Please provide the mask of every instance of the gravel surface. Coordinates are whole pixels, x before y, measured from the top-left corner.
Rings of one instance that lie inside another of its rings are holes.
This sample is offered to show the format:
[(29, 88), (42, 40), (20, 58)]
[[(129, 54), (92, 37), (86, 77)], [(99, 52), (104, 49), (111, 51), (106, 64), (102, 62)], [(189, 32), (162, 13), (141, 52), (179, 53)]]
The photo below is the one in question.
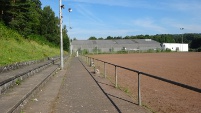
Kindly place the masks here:
[[(138, 53), (136, 54), (127, 54), (105, 55), (93, 55), (92, 57), (96, 58), (119, 65), (137, 70), (148, 73), (168, 79), (195, 87), (201, 89), (201, 53)], [(196, 92), (173, 85), (157, 80), (148, 77), (142, 76), (141, 81), (142, 97), (142, 101), (143, 105), (147, 107), (151, 110), (156, 112), (167, 113), (201, 113), (201, 94)], [(132, 72), (117, 68), (118, 76), (118, 84), (128, 90), (135, 100), (137, 99), (137, 78), (137, 74)], [(109, 78), (114, 82), (114, 66), (105, 65), (107, 66), (107, 73)], [(101, 70), (103, 66), (99, 61), (100, 68)]]

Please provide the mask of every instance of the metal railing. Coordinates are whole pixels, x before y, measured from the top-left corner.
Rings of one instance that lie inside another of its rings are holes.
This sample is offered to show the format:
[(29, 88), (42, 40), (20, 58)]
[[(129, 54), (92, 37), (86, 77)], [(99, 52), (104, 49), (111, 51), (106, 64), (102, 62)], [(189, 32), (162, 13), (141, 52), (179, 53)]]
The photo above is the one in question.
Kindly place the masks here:
[(111, 63), (101, 60), (86, 56), (82, 56), (82, 57), (86, 62), (88, 65), (92, 66), (92, 62), (99, 61), (104, 63), (104, 69), (103, 67), (104, 72), (104, 76), (105, 78), (107, 77), (106, 72), (106, 64), (107, 64), (111, 65), (115, 67), (115, 86), (117, 89), (118, 85), (118, 77), (117, 68), (120, 68), (130, 71), (137, 73), (138, 78), (137, 82), (138, 80), (138, 105), (141, 106), (141, 86), (140, 88), (141, 84), (140, 86), (141, 82), (141, 75), (142, 75), (158, 80), (174, 85), (190, 90), (196, 92), (201, 93), (201, 89), (191, 86), (184, 84), (174, 81), (164, 78), (160, 77), (150, 74), (143, 72), (139, 72), (141, 71), (136, 70), (121, 66)]

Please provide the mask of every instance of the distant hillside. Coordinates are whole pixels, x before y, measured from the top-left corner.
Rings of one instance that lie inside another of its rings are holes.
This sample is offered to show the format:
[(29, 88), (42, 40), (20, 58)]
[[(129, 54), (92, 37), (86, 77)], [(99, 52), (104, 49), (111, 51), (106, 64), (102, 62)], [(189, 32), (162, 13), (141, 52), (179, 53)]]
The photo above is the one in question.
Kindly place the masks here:
[[(26, 39), (24, 38), (19, 34), (15, 31), (11, 29), (6, 27), (2, 24), (0, 22), (0, 66), (10, 64), (17, 62), (33, 60), (41, 59), (50, 56), (54, 56), (59, 55), (60, 51), (58, 47), (50, 46), (49, 46), (45, 43), (39, 43), (30, 39)], [(35, 37), (37, 37), (36, 35)]]

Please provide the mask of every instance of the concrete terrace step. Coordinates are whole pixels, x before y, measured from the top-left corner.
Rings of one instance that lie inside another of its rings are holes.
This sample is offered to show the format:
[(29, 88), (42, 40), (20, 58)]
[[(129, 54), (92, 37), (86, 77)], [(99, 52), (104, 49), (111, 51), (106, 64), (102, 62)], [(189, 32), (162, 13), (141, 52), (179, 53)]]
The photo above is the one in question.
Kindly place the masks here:
[(35, 91), (37, 91), (42, 84), (51, 77), (51, 75), (55, 73), (57, 71), (58, 67), (58, 65), (53, 65), (49, 67), (38, 73), (33, 76), (29, 77), (26, 81), (24, 81), (18, 86), (11, 88), (5, 93), (1, 95), (0, 96), (0, 109), (1, 113), (5, 113), (20, 112), (21, 106), (22, 108), (24, 103), (25, 105), (32, 94), (33, 95)]
[(31, 65), (25, 66), (25, 67), (14, 70), (8, 71), (10, 72), (2, 73), (0, 75), (0, 94), (1, 94), (11, 87), (11, 86), (15, 85), (17, 80), (20, 80), (21, 81), (29, 77), (30, 76), (34, 75), (35, 73), (39, 72), (44, 69), (48, 67), (53, 64), (53, 61), (52, 60), (48, 60), (48, 61), (43, 62)]

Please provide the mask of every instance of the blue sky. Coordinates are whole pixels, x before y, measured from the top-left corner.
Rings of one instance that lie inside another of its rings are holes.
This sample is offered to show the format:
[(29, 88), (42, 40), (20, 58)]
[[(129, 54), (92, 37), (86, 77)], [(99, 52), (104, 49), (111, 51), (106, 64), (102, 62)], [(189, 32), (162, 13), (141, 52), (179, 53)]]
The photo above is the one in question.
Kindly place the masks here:
[[(73, 28), (68, 30), (68, 34), (71, 38), (75, 38), (79, 40), (87, 40), (90, 36), (94, 36), (98, 38), (102, 37), (105, 38), (108, 36), (123, 36), (139, 35), (144, 34), (142, 35), (169, 34), (192, 33), (201, 33), (201, 13), (200, 15), (201, 8), (200, 3), (201, 5), (201, 0), (62, 0), (62, 2), (65, 6), (65, 8), (62, 12), (64, 17), (63, 22), (69, 28), (69, 26)], [(59, 15), (59, 0), (41, 0), (43, 7), (49, 5), (53, 10), (58, 17)], [(67, 8), (72, 8), (73, 11), (69, 13)], [(184, 30), (180, 30), (180, 28), (184, 28)], [(70, 22), (68, 21), (70, 17)]]

